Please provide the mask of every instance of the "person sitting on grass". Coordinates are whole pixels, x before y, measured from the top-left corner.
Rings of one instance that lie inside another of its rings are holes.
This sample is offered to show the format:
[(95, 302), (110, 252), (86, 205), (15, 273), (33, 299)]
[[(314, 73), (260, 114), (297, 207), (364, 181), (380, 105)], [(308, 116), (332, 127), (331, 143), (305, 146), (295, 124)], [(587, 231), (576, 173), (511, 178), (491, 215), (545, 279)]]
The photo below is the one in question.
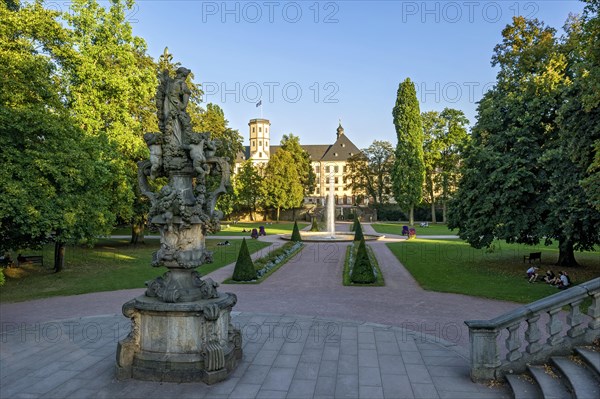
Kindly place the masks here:
[(565, 271), (560, 271), (559, 274), (557, 281), (557, 285), (556, 283), (558, 289), (564, 289), (568, 288), (571, 284), (570, 279)]
[(545, 282), (548, 284), (554, 285), (556, 282), (557, 277), (556, 276), (553, 272), (552, 270), (547, 270), (547, 271), (543, 280)]
[(527, 271), (528, 282), (531, 283), (535, 282), (538, 276), (537, 270), (538, 272), (538, 267), (532, 266)]

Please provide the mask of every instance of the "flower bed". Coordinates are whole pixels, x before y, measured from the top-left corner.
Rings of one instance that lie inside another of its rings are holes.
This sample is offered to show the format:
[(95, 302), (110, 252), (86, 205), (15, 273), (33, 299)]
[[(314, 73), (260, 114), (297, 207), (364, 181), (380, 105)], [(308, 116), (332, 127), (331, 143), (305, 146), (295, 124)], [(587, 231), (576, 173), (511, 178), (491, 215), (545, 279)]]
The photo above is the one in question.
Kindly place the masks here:
[(373, 267), (376, 280), (373, 284), (363, 284), (353, 283), (350, 277), (352, 272), (352, 268), (354, 264), (359, 242), (355, 242), (347, 247), (344, 267), (343, 274), (343, 285), (348, 286), (384, 286), (385, 284), (384, 278), (377, 261), (371, 248), (367, 244), (367, 250), (371, 263)]
[(254, 261), (254, 265), (257, 272), (257, 279), (254, 280), (241, 282), (235, 281), (230, 278), (224, 281), (225, 284), (256, 284), (260, 283), (273, 273), (279, 268), (286, 263), (298, 252), (303, 248), (304, 244), (301, 242), (288, 242), (276, 249), (269, 252), (266, 256)]

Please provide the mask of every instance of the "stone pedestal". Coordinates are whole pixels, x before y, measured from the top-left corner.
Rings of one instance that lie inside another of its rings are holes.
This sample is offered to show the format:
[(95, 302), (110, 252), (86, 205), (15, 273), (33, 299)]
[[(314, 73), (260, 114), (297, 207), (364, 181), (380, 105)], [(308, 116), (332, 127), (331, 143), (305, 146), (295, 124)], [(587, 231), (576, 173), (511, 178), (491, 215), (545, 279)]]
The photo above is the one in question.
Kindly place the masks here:
[(155, 298), (140, 296), (123, 305), (123, 314), (132, 319), (132, 329), (128, 337), (119, 342), (117, 350), (117, 379), (133, 378), (150, 381), (185, 382), (203, 382), (211, 384), (224, 380), (237, 365), (242, 356), (240, 332), (231, 325), (230, 313), (237, 300), (236, 295), (229, 293), (221, 293), (217, 298), (181, 303), (165, 303)]

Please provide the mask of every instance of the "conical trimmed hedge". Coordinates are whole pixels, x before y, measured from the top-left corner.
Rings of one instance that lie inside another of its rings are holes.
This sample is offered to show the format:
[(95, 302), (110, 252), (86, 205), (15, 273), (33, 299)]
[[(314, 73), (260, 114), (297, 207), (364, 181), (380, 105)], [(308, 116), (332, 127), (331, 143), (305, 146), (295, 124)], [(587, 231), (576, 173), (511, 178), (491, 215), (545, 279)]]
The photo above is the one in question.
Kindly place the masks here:
[(350, 278), (353, 283), (357, 283), (366, 284), (374, 283), (376, 279), (375, 276), (372, 265), (369, 258), (366, 247), (364, 239), (360, 241), (356, 256), (356, 258), (352, 272)]
[(246, 242), (245, 237), (242, 242), (238, 258), (236, 262), (235, 267), (232, 278), (235, 281), (249, 281), (254, 280), (258, 277), (251, 258), (249, 252)]
[(291, 241), (298, 242), (302, 241), (302, 240), (299, 229), (297, 223), (297, 221), (294, 222), (293, 231), (291, 237)]
[(317, 219), (316, 217), (313, 217), (310, 231), (313, 232), (318, 232), (319, 230), (318, 226)]
[(361, 224), (360, 221), (357, 221), (355, 228), (355, 232), (354, 241), (359, 241), (364, 240), (364, 237)]
[(358, 217), (355, 216), (355, 218), (352, 225), (350, 229), (350, 231), (355, 231), (356, 229), (357, 223), (359, 223)]

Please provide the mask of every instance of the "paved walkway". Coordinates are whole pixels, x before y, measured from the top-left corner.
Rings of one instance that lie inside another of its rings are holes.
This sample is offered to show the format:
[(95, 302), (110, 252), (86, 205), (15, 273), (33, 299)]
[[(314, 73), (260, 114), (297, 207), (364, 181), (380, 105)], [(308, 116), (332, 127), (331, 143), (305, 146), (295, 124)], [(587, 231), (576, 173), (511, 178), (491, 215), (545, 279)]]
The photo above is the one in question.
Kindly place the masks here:
[[(222, 285), (221, 290), (237, 293), (235, 321), (242, 330), (244, 341), (244, 360), (234, 375), (226, 382), (210, 387), (203, 384), (166, 384), (132, 381), (117, 382), (114, 378), (115, 342), (129, 330), (129, 321), (119, 314), (122, 304), (144, 291), (140, 289), (52, 298), (12, 304), (0, 304), (0, 364), (0, 397), (157, 397), (236, 398), (299, 397), (469, 398), (508, 397), (505, 387), (493, 388), (471, 383), (468, 376), (467, 346), (468, 334), (463, 320), (493, 317), (518, 306), (513, 303), (425, 291), (420, 288), (383, 242), (370, 242), (386, 280), (385, 287), (344, 287), (340, 282), (347, 244), (309, 243), (296, 257), (260, 285)], [(233, 264), (207, 275), (220, 282), (231, 275)], [(277, 244), (277, 237), (260, 238)], [(373, 233), (371, 226), (364, 224), (365, 233)]]

